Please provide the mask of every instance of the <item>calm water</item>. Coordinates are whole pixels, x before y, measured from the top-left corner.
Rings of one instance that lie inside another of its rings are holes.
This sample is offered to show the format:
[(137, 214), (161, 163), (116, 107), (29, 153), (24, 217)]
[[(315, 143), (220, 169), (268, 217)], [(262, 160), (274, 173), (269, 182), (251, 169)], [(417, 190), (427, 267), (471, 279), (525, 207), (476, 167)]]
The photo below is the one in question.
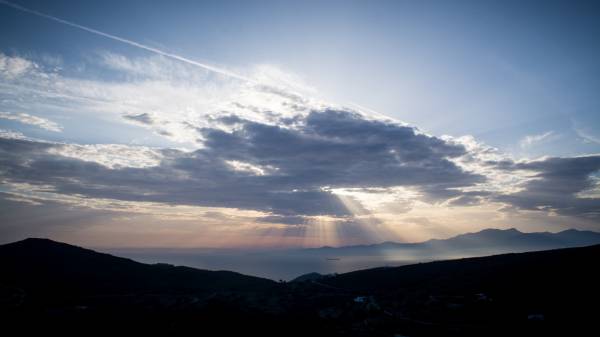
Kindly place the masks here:
[(385, 259), (379, 256), (361, 256), (343, 257), (338, 260), (333, 260), (329, 258), (287, 251), (255, 252), (220, 251), (200, 250), (186, 251), (162, 249), (113, 249), (106, 252), (119, 256), (130, 258), (140, 262), (149, 263), (167, 263), (175, 265), (181, 265), (210, 270), (227, 270), (255, 276), (263, 277), (275, 280), (290, 280), (298, 276), (312, 272), (317, 272), (323, 274), (340, 273), (369, 268), (387, 266), (397, 266), (416, 262), (403, 260)]

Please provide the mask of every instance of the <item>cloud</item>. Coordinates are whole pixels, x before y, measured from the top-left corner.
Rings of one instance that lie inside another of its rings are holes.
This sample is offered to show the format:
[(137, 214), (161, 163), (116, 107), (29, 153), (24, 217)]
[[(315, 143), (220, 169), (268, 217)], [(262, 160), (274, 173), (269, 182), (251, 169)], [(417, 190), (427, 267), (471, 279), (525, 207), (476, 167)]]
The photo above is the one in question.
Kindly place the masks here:
[(472, 137), (453, 138), (449, 137), (441, 137), (452, 143), (463, 144), (466, 149), (465, 155), (450, 159), (466, 171), (479, 174), (485, 177), (485, 181), (462, 188), (457, 188), (455, 196), (448, 195), (449, 199), (447, 206), (466, 206), (481, 205), (487, 203), (503, 203), (517, 210), (536, 211), (546, 213), (597, 219), (600, 215), (600, 198), (597, 198), (597, 176), (600, 171), (600, 155), (594, 155), (571, 157), (549, 157), (533, 160), (516, 160), (494, 148), (478, 142)]
[(21, 76), (27, 73), (36, 67), (34, 63), (26, 59), (19, 57), (11, 57), (4, 54), (0, 52), (0, 78), (13, 79)]
[(1, 129), (0, 130), (0, 138), (11, 139), (29, 139), (23, 133), (16, 131)]
[[(245, 83), (225, 77), (216, 77), (189, 64), (177, 62), (161, 56), (144, 57), (132, 59), (119, 55), (105, 52), (90, 58), (90, 63), (83, 66), (104, 75), (101, 80), (93, 76), (90, 80), (81, 74), (73, 77), (73, 72), (64, 71), (29, 61), (32, 65), (29, 70), (17, 77), (5, 78), (0, 83), (0, 95), (3, 99), (2, 109), (28, 112), (62, 114), (68, 117), (71, 123), (100, 119), (105, 122), (120, 124), (124, 121), (131, 122), (171, 142), (178, 143), (189, 149), (197, 148), (201, 143), (196, 129), (206, 127), (226, 128), (219, 118), (229, 115), (241, 116), (247, 120), (274, 125), (289, 123), (299, 115), (304, 115), (312, 110), (321, 108), (323, 102), (304, 98), (292, 90), (295, 86), (286, 87), (289, 81), (278, 82), (263, 73), (276, 72), (272, 67), (257, 67), (250, 70), (253, 75), (264, 80), (267, 84)], [(6, 56), (7, 62), (14, 63), (21, 58)]]
[(268, 216), (257, 218), (256, 221), (259, 222), (279, 224), (294, 225), (303, 225), (307, 223), (307, 218), (300, 216), (293, 215), (289, 216), (271, 215), (273, 216)]
[(544, 133), (535, 135), (528, 135), (523, 138), (520, 142), (521, 149), (522, 148), (527, 148), (550, 140), (556, 136), (554, 132), (553, 131), (549, 131)]
[(346, 216), (352, 215), (331, 190), (333, 188), (367, 188), (409, 186), (419, 189), (432, 200), (441, 201), (457, 194), (452, 188), (468, 186), (484, 180), (482, 176), (464, 171), (447, 159), (464, 155), (464, 147), (419, 133), (413, 127), (367, 119), (355, 112), (339, 110), (322, 110), (309, 113), (291, 128), (250, 121), (240, 117), (226, 118), (225, 123), (236, 123), (230, 132), (215, 128), (202, 128), (198, 130), (203, 140), (203, 148), (192, 152), (165, 149), (161, 150), (121, 145), (88, 145), (41, 143), (29, 140), (2, 139), (2, 178), (8, 181), (38, 185), (50, 185), (58, 193), (83, 195), (91, 197), (133, 201), (166, 202), (164, 203), (249, 209), (287, 216), (321, 215)]
[[(436, 137), (393, 119), (305, 97), (286, 87), (278, 90), (277, 71), (260, 66), (253, 77), (263, 79), (269, 85), (260, 85), (211, 77), (186, 63), (178, 63), (160, 56), (132, 59), (104, 52), (98, 66), (122, 74), (110, 80), (84, 79), (65, 75), (31, 63), (27, 70), (0, 83), (0, 94), (8, 98), (3, 104), (18, 102), (25, 111), (60, 111), (75, 119), (84, 115), (82, 124), (100, 118), (141, 130), (148, 130), (162, 138), (179, 143), (157, 147), (110, 144), (56, 143), (33, 139), (15, 131), (0, 131), (0, 178), (6, 191), (24, 185), (33, 193), (50, 193), (59, 202), (87, 203), (110, 199), (112, 204), (155, 203), (177, 207), (214, 207), (256, 212), (246, 223), (257, 223), (309, 225), (317, 218), (326, 217), (339, 224), (378, 226), (383, 222), (376, 217), (387, 211), (388, 220), (426, 204), (436, 208), (476, 208), (483, 205), (495, 209), (508, 204), (514, 209), (586, 217), (594, 216), (599, 200), (593, 197), (598, 185), (588, 182), (598, 169), (594, 157), (548, 158), (532, 161), (519, 161), (470, 137)], [(551, 138), (553, 134), (532, 136), (527, 143), (531, 144)], [(24, 200), (28, 197), (21, 194), (11, 200)]]
[(54, 122), (47, 119), (31, 115), (24, 113), (18, 113), (6, 112), (0, 111), (0, 119), (3, 119), (17, 121), (21, 123), (36, 126), (49, 131), (57, 132), (61, 132), (63, 128), (58, 124)]
[(575, 127), (573, 127), (573, 129), (580, 138), (586, 143), (596, 144), (600, 144), (600, 137), (598, 137), (581, 128)]
[(483, 178), (465, 172), (446, 158), (463, 155), (466, 151), (462, 146), (449, 144), (440, 139), (420, 134), (414, 128), (380, 121), (368, 120), (356, 112), (338, 110), (311, 111), (294, 129), (243, 120), (233, 132), (211, 129), (201, 129), (205, 145), (211, 152), (228, 159), (257, 165), (277, 168), (277, 174), (269, 178), (276, 183), (303, 188), (317, 189), (324, 186), (337, 187), (384, 187), (406, 185), (449, 187), (468, 185)]
[(89, 145), (67, 144), (57, 144), (48, 150), (48, 154), (52, 154), (67, 158), (77, 159), (86, 162), (93, 162), (102, 165), (111, 169), (128, 167), (135, 168), (142, 168), (151, 167), (159, 165), (162, 158), (160, 151), (152, 148), (141, 146), (132, 146), (117, 144), (93, 144)]
[(123, 38), (81, 25), (50, 15), (24, 7), (23, 6), (6, 1), (0, 1), (0, 3), (13, 8), (17, 10), (38, 16), (72, 27), (97, 35), (135, 47), (175, 60), (197, 67), (219, 74), (244, 81), (252, 82), (252, 80), (225, 69), (202, 63), (168, 52), (127, 39)]
[(530, 161), (517, 162), (504, 168), (511, 171), (524, 170), (534, 172), (534, 176), (522, 186), (522, 190), (516, 193), (495, 196), (496, 200), (508, 203), (521, 209), (532, 210), (542, 210), (564, 215), (571, 215), (595, 218), (600, 218), (600, 199), (592, 197), (581, 197), (580, 193), (596, 187), (592, 175), (600, 171), (600, 155), (591, 155), (578, 157), (564, 158), (556, 157)]
[(480, 205), (485, 201), (485, 197), (491, 196), (491, 192), (481, 191), (472, 191), (470, 192), (464, 192), (459, 196), (448, 201), (448, 206), (467, 206)]
[(142, 114), (132, 115), (124, 115), (123, 118), (136, 122), (147, 125), (152, 125), (154, 122), (154, 120), (150, 114), (146, 113), (140, 113)]

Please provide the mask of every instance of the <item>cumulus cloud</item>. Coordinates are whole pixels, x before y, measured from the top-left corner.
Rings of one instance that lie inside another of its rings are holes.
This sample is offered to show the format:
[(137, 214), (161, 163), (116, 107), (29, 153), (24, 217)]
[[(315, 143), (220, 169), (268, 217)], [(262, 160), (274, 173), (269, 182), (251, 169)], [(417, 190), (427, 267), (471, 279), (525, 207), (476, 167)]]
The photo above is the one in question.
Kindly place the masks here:
[(21, 123), (36, 126), (49, 131), (58, 132), (62, 132), (62, 126), (54, 122), (44, 118), (39, 117), (24, 113), (16, 113), (0, 111), (0, 119), (3, 119), (17, 121)]
[(417, 133), (414, 128), (380, 121), (367, 120), (358, 113), (338, 110), (311, 111), (295, 128), (287, 128), (248, 121), (241, 121), (238, 128), (232, 132), (213, 129), (201, 129), (207, 148), (222, 157), (261, 166), (277, 167), (277, 174), (268, 178), (274, 183), (293, 189), (306, 189), (315, 190), (324, 186), (337, 187), (369, 187), (418, 186), (433, 193), (453, 187), (465, 186), (483, 180), (483, 177), (465, 172), (447, 159), (465, 154), (464, 147), (447, 143), (440, 139)]

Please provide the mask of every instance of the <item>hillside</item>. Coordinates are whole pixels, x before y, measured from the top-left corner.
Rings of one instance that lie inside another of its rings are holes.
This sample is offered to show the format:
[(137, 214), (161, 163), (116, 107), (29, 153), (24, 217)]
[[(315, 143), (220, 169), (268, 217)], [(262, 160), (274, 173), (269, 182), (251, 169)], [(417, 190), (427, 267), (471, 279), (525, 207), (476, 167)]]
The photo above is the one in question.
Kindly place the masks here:
[(162, 291), (204, 291), (227, 290), (237, 291), (244, 290), (252, 291), (267, 289), (277, 284), (273, 281), (226, 271), (210, 271), (163, 264), (150, 265), (136, 262), (132, 260), (114, 256), (46, 239), (33, 238), (0, 246), (0, 264), (2, 268), (2, 284), (19, 286), (29, 292), (42, 294), (61, 293), (59, 296), (81, 294), (118, 293)]
[(390, 268), (377, 268), (336, 275), (323, 276), (312, 274), (290, 283), (280, 283), (230, 272), (218, 272), (166, 265), (150, 265), (44, 239), (29, 239), (0, 247), (0, 315), (6, 319), (6, 329), (18, 329), (24, 333), (33, 332), (80, 333), (93, 327), (95, 333), (104, 334), (112, 332), (181, 335), (195, 329), (208, 334), (219, 335), (304, 336), (312, 334), (335, 336), (502, 336), (510, 334), (545, 335), (559, 333), (576, 336), (594, 327), (595, 311), (591, 308), (599, 301), (597, 262), (600, 257), (600, 245), (584, 247), (433, 262)]

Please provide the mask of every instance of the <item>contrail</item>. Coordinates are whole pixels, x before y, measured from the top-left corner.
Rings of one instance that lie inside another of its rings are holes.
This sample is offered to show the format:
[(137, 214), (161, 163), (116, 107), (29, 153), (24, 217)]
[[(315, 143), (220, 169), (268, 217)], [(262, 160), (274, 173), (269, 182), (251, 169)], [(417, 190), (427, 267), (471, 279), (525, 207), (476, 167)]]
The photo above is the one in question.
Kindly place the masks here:
[(256, 84), (256, 81), (238, 74), (223, 69), (199, 62), (174, 54), (158, 49), (124, 38), (99, 31), (95, 29), (84, 26), (68, 21), (34, 10), (6, 1), (0, 0), (0, 3), (18, 10), (54, 21), (98, 35), (145, 50), (176, 60), (202, 68), (206, 70), (240, 80)]

